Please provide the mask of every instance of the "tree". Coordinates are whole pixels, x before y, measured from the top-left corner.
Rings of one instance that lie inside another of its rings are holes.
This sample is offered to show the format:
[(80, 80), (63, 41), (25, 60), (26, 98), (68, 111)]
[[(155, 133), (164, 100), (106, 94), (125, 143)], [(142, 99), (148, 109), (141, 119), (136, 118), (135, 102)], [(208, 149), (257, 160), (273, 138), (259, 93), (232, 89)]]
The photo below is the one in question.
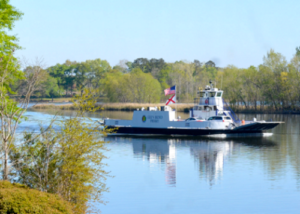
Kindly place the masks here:
[[(19, 68), (19, 65), (15, 57), (13, 56), (14, 50), (20, 48), (16, 42), (17, 42), (16, 36), (11, 36), (7, 34), (7, 31), (12, 30), (14, 22), (21, 17), (22, 13), (18, 11), (11, 5), (10, 5), (8, 0), (0, 0), (0, 69), (0, 120), (1, 124), (0, 132), (1, 136), (0, 143), (1, 160), (3, 160), (1, 167), (2, 167), (2, 179), (7, 181), (8, 177), (9, 168), (8, 163), (8, 156), (18, 122), (19, 122), (24, 112), (24, 110), (18, 106), (16, 102), (9, 98), (9, 94), (15, 93), (11, 89), (11, 85), (13, 85), (16, 80), (25, 78), (22, 72)], [(21, 107), (24, 107), (24, 105), (28, 104), (28, 99), (25, 99), (23, 103), (21, 103)], [(32, 91), (30, 88), (26, 95), (29, 95)]]
[(172, 79), (172, 84), (169, 83), (169, 85), (176, 85), (178, 93), (177, 94), (177, 99), (183, 101), (187, 101), (191, 99), (195, 94), (194, 95), (195, 89), (195, 80), (193, 75), (195, 71), (195, 67), (194, 63), (192, 63), (181, 61), (176, 61), (176, 62), (172, 64), (172, 73), (171, 71), (170, 76), (173, 80)]
[(14, 51), (20, 47), (17, 43), (17, 38), (14, 36), (8, 35), (8, 32), (14, 27), (14, 22), (20, 19), (23, 14), (11, 5), (9, 4), (9, 0), (0, 0), (0, 74), (2, 85), (0, 86), (5, 87), (0, 89), (3, 93), (7, 92), (11, 92), (11, 87), (17, 79), (22, 79), (22, 73), (19, 68), (17, 60), (13, 55)]
[(53, 98), (55, 97), (58, 97), (60, 95), (59, 90), (58, 83), (57, 85), (57, 80), (54, 78), (50, 76), (48, 76), (47, 80), (45, 82), (45, 88), (43, 92), (44, 96), (51, 97), (53, 102)]
[(143, 73), (141, 69), (135, 68), (130, 72), (132, 73), (123, 74), (119, 71), (113, 72), (108, 73), (103, 81), (104, 88), (106, 93), (108, 97), (111, 102), (125, 102), (152, 103), (159, 102), (161, 94), (161, 88), (160, 84), (151, 74), (147, 74)]
[(129, 68), (127, 64), (128, 63), (130, 63), (126, 60), (120, 60), (118, 64), (117, 65), (113, 67), (113, 69), (117, 69), (119, 71), (123, 73), (127, 73)]
[(131, 65), (132, 68), (139, 68), (145, 73), (150, 73), (154, 70), (158, 70), (158, 71), (164, 68), (166, 65), (165, 61), (161, 58), (159, 59), (155, 59), (153, 58), (149, 60), (146, 58), (139, 58), (135, 60), (134, 61)]
[(105, 73), (111, 70), (111, 66), (109, 64), (106, 60), (96, 59), (94, 60), (88, 60), (84, 62), (78, 64), (74, 71), (75, 73), (75, 81), (77, 85), (77, 88), (81, 90), (81, 93), (85, 87), (92, 88), (99, 88), (101, 79), (104, 77)]
[(277, 53), (272, 49), (268, 52), (267, 51), (267, 55), (263, 57), (263, 65), (269, 67), (272, 71), (273, 72), (277, 73), (277, 74), (281, 72), (286, 70), (287, 62), (284, 56), (281, 55), (283, 54)]
[[(58, 89), (57, 80), (49, 75), (47, 71), (42, 68), (38, 66), (27, 66), (23, 71), (23, 72), (25, 76), (29, 76), (33, 73), (37, 71), (39, 71), (39, 80), (37, 84), (35, 85), (35, 89), (32, 95), (37, 97), (41, 97), (50, 96), (50, 92), (51, 93), (58, 95), (55, 93), (58, 93)], [(22, 94), (26, 93), (27, 87), (26, 79), (22, 79), (17, 81), (17, 86), (15, 89), (18, 94)]]
[(108, 174), (103, 168), (105, 165), (102, 160), (106, 158), (103, 153), (106, 142), (101, 139), (105, 133), (99, 130), (98, 124), (93, 122), (83, 115), (84, 112), (96, 110), (95, 106), (96, 100), (94, 95), (91, 91), (86, 89), (81, 97), (77, 96), (75, 105), (79, 110), (74, 118), (67, 118), (59, 123), (60, 131), (55, 130), (51, 128), (47, 131), (41, 130), (42, 135), (38, 137), (31, 133), (25, 133), (25, 142), (19, 147), (15, 147), (10, 154), (10, 158), (14, 163), (15, 172), (13, 176), (16, 181), (25, 184), (30, 187), (45, 192), (58, 194), (67, 201), (72, 202), (74, 213), (85, 213), (88, 208), (88, 204), (92, 199), (101, 203), (101, 194), (107, 190), (104, 182)]
[(132, 68), (140, 68), (143, 72), (147, 73), (150, 72), (149, 65), (149, 60), (146, 58), (139, 58), (135, 60), (134, 61), (131, 65)]
[(9, 4), (9, 0), (0, 0), (0, 52), (0, 57), (4, 62), (8, 57), (11, 61), (15, 61), (15, 59), (11, 54), (14, 50), (20, 48), (20, 46), (15, 42), (17, 42), (17, 38), (15, 36), (11, 36), (7, 34), (7, 30), (8, 31), (12, 30), (15, 21), (19, 20), (23, 14), (23, 13), (19, 12), (16, 8)]
[[(39, 85), (40, 81), (43, 80), (43, 74), (42, 69), (39, 65), (35, 66), (32, 66), (32, 69), (20, 76), (19, 79), (23, 78), (22, 85), (22, 89), (18, 90), (19, 99), (16, 96), (16, 101), (10, 98), (8, 92), (12, 92), (7, 86), (5, 87), (6, 80), (10, 78), (11, 70), (9, 69), (15, 69), (15, 67), (11, 68), (8, 64), (6, 67), (0, 67), (2, 74), (0, 81), (0, 117), (1, 127), (0, 131), (1, 137), (1, 141), (0, 151), (2, 155), (3, 161), (2, 167), (2, 172), (3, 180), (8, 180), (9, 168), (9, 154), (14, 145), (14, 139), (17, 127), (19, 123), (23, 119), (23, 115), (26, 110), (32, 94), (36, 89), (36, 85)], [(14, 77), (16, 80), (17, 78), (15, 75)]]
[(300, 46), (298, 47), (296, 47), (296, 55), (300, 57)]
[(72, 62), (68, 60), (65, 60), (67, 61), (63, 64), (57, 64), (48, 68), (47, 67), (47, 72), (53, 77), (57, 80), (58, 87), (61, 89), (61, 88), (65, 89), (66, 96), (68, 94), (68, 90), (72, 92), (74, 88), (75, 84), (75, 72), (77, 64), (77, 62)]

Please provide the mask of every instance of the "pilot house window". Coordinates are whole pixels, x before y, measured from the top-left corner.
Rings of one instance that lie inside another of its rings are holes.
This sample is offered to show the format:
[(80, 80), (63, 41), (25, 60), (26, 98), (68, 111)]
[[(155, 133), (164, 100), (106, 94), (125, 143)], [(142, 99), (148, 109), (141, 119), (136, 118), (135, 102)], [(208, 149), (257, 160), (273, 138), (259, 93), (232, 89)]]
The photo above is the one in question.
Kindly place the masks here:
[(194, 106), (194, 108), (192, 109), (197, 110), (202, 110), (202, 107), (200, 106)]
[(199, 95), (200, 93), (200, 97), (205, 97), (205, 92), (200, 92)]
[(209, 92), (209, 96), (211, 97), (215, 97), (216, 92)]
[(217, 92), (217, 97), (221, 97), (222, 96), (222, 92)]

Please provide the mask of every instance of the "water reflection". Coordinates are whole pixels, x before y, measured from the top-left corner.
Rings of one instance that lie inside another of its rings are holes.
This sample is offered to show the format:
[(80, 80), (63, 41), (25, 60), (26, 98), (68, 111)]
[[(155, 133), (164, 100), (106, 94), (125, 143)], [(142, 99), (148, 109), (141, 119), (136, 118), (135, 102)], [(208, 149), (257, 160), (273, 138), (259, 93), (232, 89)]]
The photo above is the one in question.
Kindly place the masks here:
[(164, 165), (165, 167), (165, 177), (166, 183), (172, 186), (176, 186), (176, 149), (174, 143), (166, 141), (160, 142), (158, 143), (150, 140), (150, 141), (146, 140), (142, 139), (144, 140), (136, 140), (132, 142), (133, 149), (133, 153), (136, 158), (141, 158), (142, 160), (146, 160), (153, 164), (155, 163)]
[[(300, 194), (300, 115), (247, 115), (240, 115), (240, 117), (250, 121), (254, 117), (260, 119), (285, 121), (285, 123), (273, 129), (273, 136), (265, 138), (245, 138), (219, 139), (205, 138), (133, 137), (107, 137), (106, 140), (112, 142), (106, 146), (110, 149), (107, 153), (107, 170), (111, 172), (114, 177), (107, 180), (107, 185), (111, 188), (109, 193), (105, 194), (107, 205), (100, 208), (104, 213), (124, 213), (124, 208), (130, 213), (154, 213), (159, 210), (163, 213), (196, 213), (200, 210), (205, 213), (255, 213), (298, 213), (300, 208), (298, 201)], [(19, 127), (22, 130), (37, 127), (39, 122), (48, 122), (52, 116), (42, 112), (28, 112), (28, 121), (22, 122)], [(111, 118), (130, 118), (131, 114), (127, 112), (101, 112)], [(95, 119), (101, 114), (96, 113), (89, 115)], [(66, 111), (62, 115), (71, 116), (73, 112)], [(212, 206), (216, 203), (220, 206)]]
[(214, 181), (222, 176), (222, 174), (224, 166), (224, 161), (230, 154), (233, 148), (233, 142), (227, 142), (221, 141), (223, 142), (206, 142), (194, 143), (190, 144), (190, 152), (199, 168), (200, 177), (207, 179), (207, 180), (212, 186), (214, 183)]
[(149, 163), (150, 167), (160, 166), (164, 171), (166, 184), (175, 187), (177, 182), (178, 172), (183, 170), (177, 170), (177, 152), (188, 149), (190, 154), (194, 161), (194, 166), (198, 169), (200, 180), (205, 180), (210, 186), (214, 185), (216, 181), (222, 178), (224, 171), (224, 167), (233, 154), (237, 154), (246, 150), (254, 150), (260, 148), (268, 148), (277, 147), (276, 143), (269, 139), (261, 138), (247, 139), (249, 138), (241, 139), (227, 139), (225, 140), (185, 138), (178, 139), (178, 138), (159, 138), (149, 137), (145, 138), (139, 137), (117, 137), (109, 136), (106, 140), (116, 143), (132, 144), (133, 157)]

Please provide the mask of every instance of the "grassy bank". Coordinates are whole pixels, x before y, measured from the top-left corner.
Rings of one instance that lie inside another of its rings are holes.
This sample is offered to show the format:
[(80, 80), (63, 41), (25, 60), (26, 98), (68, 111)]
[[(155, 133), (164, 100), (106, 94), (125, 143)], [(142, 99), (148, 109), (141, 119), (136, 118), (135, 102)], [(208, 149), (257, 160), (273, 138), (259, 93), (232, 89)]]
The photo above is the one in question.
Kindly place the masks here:
[(300, 107), (297, 107), (289, 109), (275, 109), (274, 107), (270, 106), (266, 106), (263, 108), (258, 107), (256, 110), (254, 107), (250, 107), (246, 108), (245, 106), (234, 106), (236, 107), (231, 107), (234, 112), (236, 113), (253, 114), (253, 113), (258, 114), (300, 114)]
[[(100, 108), (99, 111), (107, 110), (112, 111), (133, 111), (137, 109), (141, 109), (143, 106), (146, 110), (147, 107), (158, 107), (166, 105), (163, 103), (150, 104), (148, 103), (106, 103), (104, 104), (97, 104), (96, 106)], [(277, 109), (274, 108), (269, 106), (270, 107), (264, 107), (263, 109), (259, 108), (255, 109), (256, 108), (246, 108), (243, 106), (237, 106), (235, 107), (231, 107), (234, 112), (237, 113), (242, 113), (249, 114), (253, 113), (258, 114), (300, 114), (300, 108), (275, 110)], [(42, 109), (65, 110), (76, 110), (72, 103), (68, 104), (59, 105), (55, 105), (51, 103), (40, 103), (30, 108), (35, 109)], [(191, 104), (186, 104), (182, 103), (184, 104), (177, 104), (177, 110), (179, 112), (189, 112), (189, 110), (195, 105)], [(169, 105), (175, 110), (176, 106), (176, 105)]]
[[(31, 98), (30, 102), (31, 100), (31, 102), (44, 103), (57, 103), (68, 102), (72, 102), (73, 97), (62, 97), (58, 98)], [(104, 97), (99, 97), (101, 98), (97, 98), (97, 102), (106, 102), (107, 99)]]
[[(141, 109), (143, 106), (146, 110), (147, 107), (158, 107), (166, 105), (163, 103), (152, 104), (138, 103), (106, 103), (104, 104), (97, 104), (96, 106), (100, 108), (99, 112), (100, 111), (104, 110), (117, 111), (133, 111), (137, 109)], [(38, 104), (30, 108), (37, 109), (48, 109), (67, 110), (76, 110), (73, 104), (56, 105), (52, 104), (47, 104), (43, 103), (45, 104)], [(189, 109), (193, 107), (193, 104), (177, 104), (177, 110), (177, 111), (182, 112), (189, 112)], [(169, 105), (174, 109), (176, 109), (176, 105)]]

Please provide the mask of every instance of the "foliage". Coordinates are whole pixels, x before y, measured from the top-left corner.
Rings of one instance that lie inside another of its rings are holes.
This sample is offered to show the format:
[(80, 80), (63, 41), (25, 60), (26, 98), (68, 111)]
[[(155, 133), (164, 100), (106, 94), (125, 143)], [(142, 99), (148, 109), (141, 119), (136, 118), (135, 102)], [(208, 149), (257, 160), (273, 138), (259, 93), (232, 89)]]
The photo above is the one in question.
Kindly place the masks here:
[(159, 102), (161, 93), (161, 88), (159, 82), (150, 74), (143, 73), (141, 69), (135, 67), (131, 72), (127, 74), (123, 74), (120, 72), (112, 72), (108, 73), (103, 81), (104, 88), (107, 95), (111, 102), (121, 101), (122, 102), (128, 102), (147, 103)]
[(17, 214), (26, 213), (32, 213), (41, 214), (45, 213), (62, 214), (69, 214), (73, 213), (72, 209), (71, 204), (64, 200), (59, 196), (54, 194), (46, 193), (35, 190), (29, 188), (24, 185), (18, 184), (12, 184), (8, 181), (0, 181), (0, 213), (6, 214), (11, 213)]
[(149, 60), (146, 58), (139, 58), (135, 60), (134, 61), (131, 65), (131, 68), (139, 68), (145, 73), (154, 73), (164, 68), (166, 65), (165, 61), (161, 58), (162, 59), (154, 59), (154, 58)]
[(299, 56), (300, 56), (300, 47), (296, 47), (296, 55)]
[[(195, 59), (193, 62), (179, 61), (172, 63), (167, 63), (162, 59), (155, 59), (139, 58), (131, 62), (123, 60), (112, 69), (106, 61), (97, 59), (96, 61), (107, 63), (106, 69), (102, 69), (97, 79), (94, 74), (88, 78), (86, 74), (94, 72), (85, 72), (86, 77), (74, 77), (78, 79), (77, 87), (82, 89), (86, 87), (93, 89), (97, 89), (99, 94), (107, 97), (110, 102), (157, 102), (165, 99), (161, 92), (162, 90), (176, 84), (177, 102), (193, 102), (193, 98), (197, 96), (197, 91), (206, 86), (211, 79), (215, 87), (227, 90), (223, 97), (232, 104), (231, 105), (238, 106), (242, 105), (246, 108), (256, 108), (254, 109), (269, 107), (277, 110), (284, 109), (292, 109), (299, 105), (300, 97), (297, 92), (300, 86), (299, 82), (300, 64), (299, 48), (296, 48), (296, 53), (289, 64), (284, 56), (276, 52), (272, 48), (263, 58), (263, 63), (257, 67), (251, 66), (248, 68), (238, 68), (232, 65), (222, 68), (207, 65)], [(76, 76), (81, 73), (80, 70), (88, 70), (91, 66), (87, 66), (88, 61), (78, 64), (78, 70)], [(155, 97), (151, 95), (147, 97), (146, 94), (152, 94), (155, 92), (160, 95)], [(143, 71), (139, 75), (135, 71)], [(159, 86), (153, 79), (159, 82)], [(143, 75), (142, 73), (151, 75)]]
[(58, 97), (60, 95), (60, 91), (58, 86), (57, 81), (54, 77), (49, 76), (45, 82), (45, 87), (43, 93), (44, 93), (43, 95), (47, 97)]
[(25, 79), (23, 79), (17, 80), (17, 83), (18, 87), (14, 87), (15, 89), (18, 93), (20, 95), (24, 94), (29, 89), (25, 86), (27, 85), (27, 80), (31, 78), (32, 78), (33, 74), (38, 71), (39, 73), (39, 79), (36, 83), (35, 86), (35, 90), (33, 94), (32, 95), (36, 97), (55, 97), (59, 96), (59, 88), (57, 83), (57, 79), (49, 75), (49, 73), (45, 70), (38, 66), (27, 66), (23, 71), (23, 73), (25, 77)]
[(74, 213), (85, 213), (88, 207), (87, 203), (94, 200), (102, 203), (101, 196), (107, 189), (104, 182), (108, 174), (103, 168), (105, 165), (102, 160), (106, 158), (103, 153), (105, 143), (102, 139), (104, 133), (98, 129), (98, 125), (84, 117), (84, 111), (96, 111), (94, 95), (86, 89), (81, 97), (76, 97), (76, 101), (75, 105), (80, 110), (77, 116), (72, 118), (66, 118), (58, 124), (60, 131), (55, 130), (52, 128), (47, 131), (41, 130), (42, 135), (38, 136), (29, 133), (25, 133), (25, 142), (19, 147), (15, 147), (10, 154), (10, 159), (14, 164), (14, 171), (10, 174), (15, 181), (44, 192), (54, 193), (59, 195), (65, 200), (72, 203)]
[[(103, 159), (104, 141), (100, 140), (103, 133), (83, 115), (83, 111), (93, 111), (95, 102), (93, 90), (85, 90), (81, 97), (76, 98), (80, 111), (76, 117), (67, 119), (60, 123), (60, 131), (55, 130), (50, 126), (45, 130), (41, 129), (41, 134), (26, 134), (23, 142), (14, 143), (17, 126), (22, 120), (32, 94), (50, 95), (55, 93), (59, 84), (72, 92), (75, 86), (77, 78), (85, 78), (93, 72), (92, 77), (102, 76), (102, 69), (95, 69), (94, 64), (89, 62), (83, 71), (87, 74), (80, 77), (79, 73), (84, 69), (76, 73), (79, 64), (68, 61), (63, 65), (59, 65), (49, 69), (49, 73), (42, 68), (41, 64), (37, 63), (33, 66), (28, 66), (21, 72), (18, 63), (13, 55), (14, 49), (20, 47), (15, 43), (17, 38), (6, 35), (6, 31), (11, 30), (14, 21), (20, 18), (21, 14), (10, 5), (7, 0), (0, 0), (0, 30), (0, 44), (0, 107), (1, 137), (0, 144), (2, 175), (2, 180), (14, 180), (26, 184), (30, 187), (45, 192), (57, 194), (61, 197), (52, 196), (57, 199), (63, 198), (72, 205), (72, 210), (76, 213), (85, 213), (87, 209), (87, 202), (92, 200), (101, 201), (101, 193), (107, 190), (104, 181), (107, 175), (103, 168)], [(7, 209), (2, 212), (11, 213), (43, 213), (44, 209), (48, 213), (72, 213), (68, 207), (58, 201), (53, 201), (48, 193), (45, 197), (35, 192), (35, 197), (39, 195), (41, 200), (33, 200), (34, 195), (26, 192), (10, 191), (14, 194), (7, 198), (8, 193), (7, 189), (1, 189), (0, 196), (3, 204), (0, 208)], [(10, 89), (13, 85), (18, 94), (14, 100), (9, 96), (14, 92)], [(50, 207), (43, 202), (50, 200)], [(106, 64), (101, 62), (98, 67)], [(31, 203), (26, 203), (32, 199)]]
[(15, 49), (20, 48), (17, 44), (17, 40), (16, 37), (7, 35), (7, 31), (12, 30), (13, 25), (16, 20), (20, 19), (22, 13), (18, 12), (14, 7), (10, 5), (8, 0), (0, 0), (0, 71), (0, 128), (0, 139), (1, 173), (3, 180), (7, 180), (9, 171), (8, 154), (13, 145), (14, 137), (18, 123), (22, 120), (22, 116), (29, 101), (31, 93), (34, 91), (34, 86), (39, 78), (39, 73), (32, 73), (25, 85), (26, 91), (23, 95), (25, 98), (18, 103), (11, 99), (8, 95), (15, 93), (11, 90), (11, 86), (18, 80), (25, 79), (24, 73), (19, 69), (20, 67), (16, 59), (13, 55)]
[(7, 34), (7, 30), (12, 30), (15, 21), (19, 20), (23, 14), (11, 5), (9, 4), (9, 0), (0, 0), (0, 58), (4, 58), (2, 57), (7, 56), (14, 50), (20, 48), (20, 46), (15, 42), (17, 42), (17, 38), (15, 36), (11, 36)]
[[(10, 169), (9, 162), (9, 154), (14, 145), (14, 139), (16, 131), (18, 125), (24, 117), (23, 115), (27, 108), (31, 95), (35, 90), (35, 86), (39, 84), (39, 82), (42, 78), (42, 73), (40, 67), (36, 65), (35, 69), (30, 70), (33, 71), (26, 74), (26, 78), (23, 82), (23, 91), (17, 91), (21, 95), (19, 100), (17, 102), (9, 97), (8, 91), (3, 86), (4, 85), (2, 81), (5, 81), (5, 77), (0, 79), (0, 85), (2, 85), (2, 90), (0, 92), (0, 117), (1, 127), (0, 132), (1, 136), (0, 143), (1, 143), (0, 147), (1, 161), (3, 161), (1, 165), (2, 169), (2, 176), (3, 180), (7, 180)], [(9, 70), (5, 70), (4, 74), (5, 73), (9, 73)]]
[(19, 66), (17, 60), (13, 55), (13, 52), (21, 47), (17, 43), (17, 38), (14, 36), (8, 35), (8, 31), (12, 30), (13, 26), (14, 26), (14, 22), (20, 19), (22, 15), (22, 13), (16, 10), (13, 6), (9, 4), (9, 0), (0, 0), (0, 76), (2, 79), (0, 89), (3, 93), (10, 92), (12, 93), (10, 85), (14, 83), (16, 79), (20, 79), (23, 77), (22, 73), (19, 69)]
[(77, 63), (75, 62), (71, 62), (67, 60), (64, 64), (58, 64), (54, 66), (48, 68), (47, 71), (49, 74), (57, 80), (58, 88), (62, 88), (65, 89), (67, 95), (69, 90), (72, 93), (74, 89), (75, 79), (75, 73), (74, 73), (76, 66)]
[(246, 107), (246, 109), (250, 108), (254, 108), (255, 110), (267, 108), (274, 108), (275, 110), (290, 109), (294, 109), (299, 106), (300, 96), (298, 92), (300, 89), (300, 57), (296, 55), (292, 58), (291, 62), (288, 64), (285, 57), (271, 49), (263, 59), (263, 63), (257, 67), (251, 66), (247, 69), (240, 69), (233, 66), (228, 66), (219, 72), (216, 79), (218, 83), (221, 83), (225, 91), (224, 98), (230, 101), (231, 105), (236, 106), (242, 105)]

